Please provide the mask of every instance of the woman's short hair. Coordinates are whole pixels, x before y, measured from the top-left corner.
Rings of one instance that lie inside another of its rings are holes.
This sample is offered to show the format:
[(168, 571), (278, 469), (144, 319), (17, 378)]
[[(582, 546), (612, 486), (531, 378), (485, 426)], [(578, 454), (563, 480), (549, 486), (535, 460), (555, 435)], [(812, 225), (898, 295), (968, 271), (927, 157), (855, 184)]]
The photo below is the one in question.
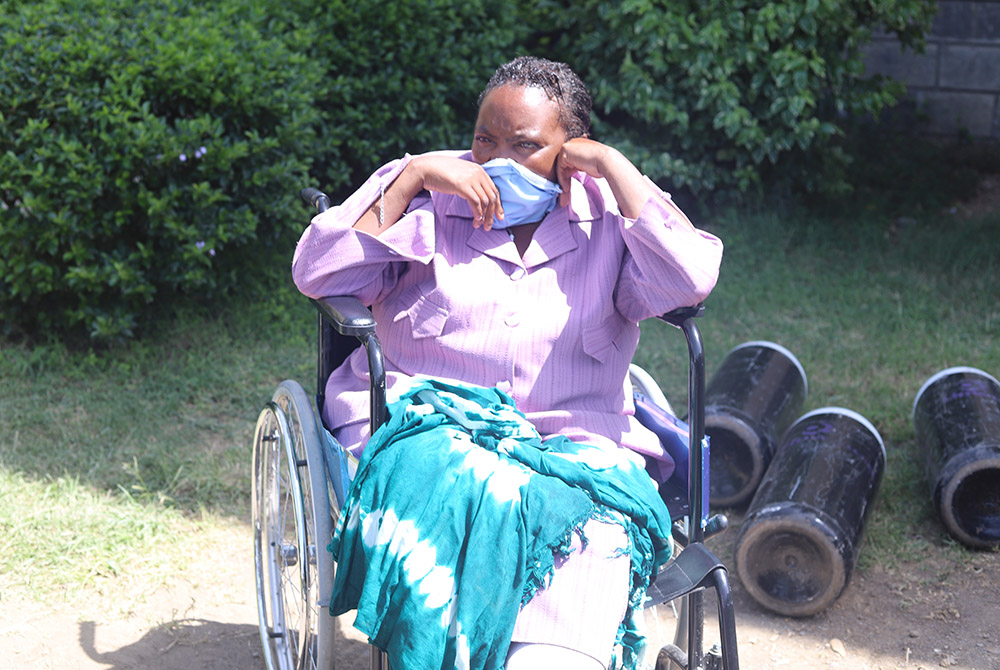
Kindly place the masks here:
[(544, 89), (549, 98), (559, 103), (560, 122), (566, 131), (569, 138), (581, 137), (589, 134), (592, 99), (586, 86), (577, 74), (566, 64), (529, 56), (522, 56), (500, 66), (490, 79), (479, 97), (478, 102), (480, 106), (488, 93), (501, 86), (510, 84)]

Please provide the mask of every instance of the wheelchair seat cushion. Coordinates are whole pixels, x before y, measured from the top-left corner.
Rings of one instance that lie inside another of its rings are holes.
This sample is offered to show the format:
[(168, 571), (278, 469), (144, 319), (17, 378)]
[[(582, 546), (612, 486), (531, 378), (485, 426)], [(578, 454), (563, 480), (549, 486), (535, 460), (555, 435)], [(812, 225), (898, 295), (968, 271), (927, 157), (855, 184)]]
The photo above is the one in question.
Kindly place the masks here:
[[(460, 667), (498, 669), (503, 666), (518, 611), (553, 574), (556, 557), (569, 553), (573, 534), (592, 518), (620, 524), (625, 528), (632, 568), (628, 608), (639, 608), (650, 576), (670, 555), (670, 518), (651, 478), (624, 453), (580, 444), (558, 437), (543, 442), (506, 394), (497, 390), (443, 383), (420, 379), (389, 408), (389, 420), (367, 444), (331, 544), (338, 566), (331, 608), (333, 615), (357, 608), (355, 626), (388, 653), (392, 667)], [(628, 644), (636, 639), (629, 615), (618, 633)]]

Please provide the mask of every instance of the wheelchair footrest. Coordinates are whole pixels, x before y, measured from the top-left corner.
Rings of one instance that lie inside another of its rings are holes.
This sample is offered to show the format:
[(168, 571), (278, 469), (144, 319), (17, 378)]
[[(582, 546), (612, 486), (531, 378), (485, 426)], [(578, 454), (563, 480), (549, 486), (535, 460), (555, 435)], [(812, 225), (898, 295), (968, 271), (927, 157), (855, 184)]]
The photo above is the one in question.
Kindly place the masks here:
[(684, 548), (671, 563), (659, 573), (647, 589), (647, 600), (644, 604), (645, 607), (655, 606), (675, 599), (705, 586), (711, 578), (714, 571), (720, 569), (725, 570), (724, 564), (704, 544), (696, 543)]

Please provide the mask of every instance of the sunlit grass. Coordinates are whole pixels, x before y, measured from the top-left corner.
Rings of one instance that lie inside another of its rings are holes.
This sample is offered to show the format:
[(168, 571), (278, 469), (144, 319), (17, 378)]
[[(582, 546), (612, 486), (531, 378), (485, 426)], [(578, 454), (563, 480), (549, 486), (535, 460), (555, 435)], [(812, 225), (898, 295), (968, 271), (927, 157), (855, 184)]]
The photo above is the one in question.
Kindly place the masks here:
[(0, 603), (8, 611), (9, 601), (29, 595), (32, 599), (94, 617), (126, 615), (160, 586), (198, 566), (198, 546), (224, 526), (219, 519), (195, 518), (157, 504), (143, 503), (122, 492), (101, 492), (69, 476), (50, 479), (34, 480), (15, 472), (0, 468), (0, 590)]
[(2, 470), (0, 474), (0, 489), (4, 503), (0, 510), (0, 563), (5, 582), (43, 588), (79, 588), (94, 584), (102, 578), (120, 576), (125, 565), (135, 568), (135, 553), (148, 552), (157, 541), (164, 542), (177, 527), (180, 515), (140, 504), (126, 496), (97, 492), (69, 476), (34, 482), (20, 474)]
[(72, 350), (57, 342), (32, 346), (0, 344), (0, 600), (26, 597), (79, 612), (125, 613), (157, 588), (182, 575), (211, 572), (212, 566), (197, 564), (199, 554), (215, 541), (250, 543), (246, 537), (232, 538), (234, 526), (246, 536), (250, 493), (250, 443), (257, 412), (283, 378), (294, 377), (308, 384), (314, 362), (314, 318), (307, 303), (286, 286), (269, 298), (181, 315), (165, 321), (159, 332), (142, 341), (99, 353)]
[(97, 490), (125, 495), (190, 512), (206, 509), (218, 514), (245, 515), (249, 488), (248, 446), (257, 411), (279, 381), (288, 376), (308, 381), (314, 361), (314, 321), (308, 304), (286, 289), (277, 304), (243, 303), (222, 314), (198, 312), (179, 316), (153, 337), (103, 354), (70, 351), (58, 342), (31, 347), (0, 346), (0, 410), (0, 465), (39, 478), (71, 477)]

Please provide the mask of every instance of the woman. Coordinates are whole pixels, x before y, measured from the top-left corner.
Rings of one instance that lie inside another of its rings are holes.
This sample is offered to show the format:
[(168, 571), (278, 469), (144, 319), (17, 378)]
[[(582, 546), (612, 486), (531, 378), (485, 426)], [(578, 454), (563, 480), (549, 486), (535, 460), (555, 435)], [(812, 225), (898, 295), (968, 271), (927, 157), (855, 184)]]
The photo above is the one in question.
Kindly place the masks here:
[[(380, 169), (342, 205), (316, 217), (299, 242), (292, 265), (295, 282), (306, 296), (354, 295), (371, 306), (380, 328), (390, 388), (415, 374), (496, 389), (509, 396), (542, 437), (596, 446), (641, 465), (644, 457), (662, 454), (656, 437), (635, 421), (626, 372), (639, 340), (638, 321), (704, 300), (716, 282), (722, 249), (719, 239), (695, 229), (681, 211), (618, 151), (588, 138), (591, 102), (585, 86), (566, 65), (525, 56), (499, 67), (480, 97), (471, 152), (439, 152), (405, 157)], [(553, 579), (529, 599), (516, 617), (507, 667), (608, 667), (629, 597), (629, 557), (621, 548), (631, 542), (620, 524), (592, 518), (577, 532), (573, 552), (557, 558)], [(324, 419), (340, 442), (360, 450), (367, 439), (367, 369), (360, 350), (330, 376)], [(602, 590), (577, 587), (596, 580), (613, 586)]]

